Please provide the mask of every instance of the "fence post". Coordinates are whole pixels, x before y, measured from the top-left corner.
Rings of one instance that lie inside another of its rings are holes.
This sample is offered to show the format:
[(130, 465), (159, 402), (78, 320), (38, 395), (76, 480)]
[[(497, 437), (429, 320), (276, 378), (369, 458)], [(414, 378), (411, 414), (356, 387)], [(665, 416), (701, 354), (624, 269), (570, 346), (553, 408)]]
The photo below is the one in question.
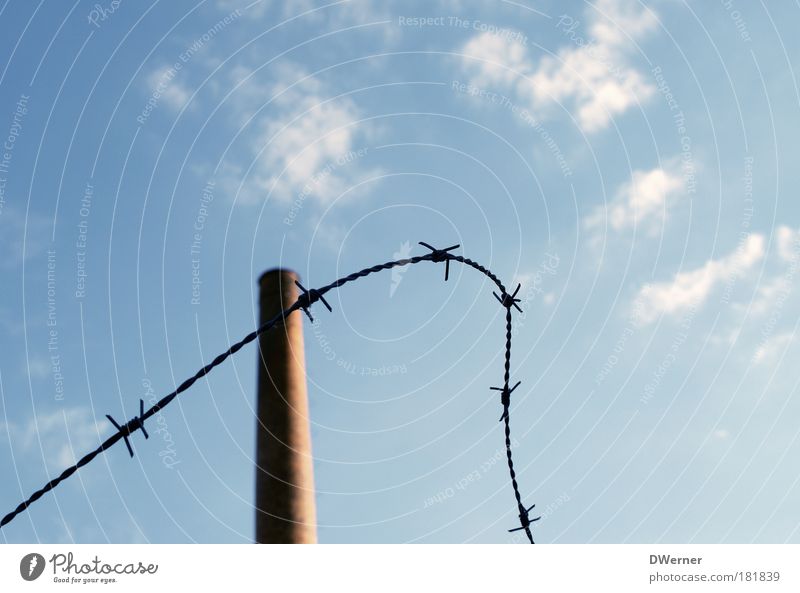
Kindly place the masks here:
[[(256, 543), (316, 543), (316, 519), (312, 457), (305, 369), (302, 313), (296, 312), (287, 317), (284, 325), (262, 334), (259, 339), (259, 361), (258, 374), (256, 482)], [(299, 295), (295, 282), (298, 278), (293, 271), (282, 269), (266, 271), (259, 280), (260, 294), (260, 315), (262, 324), (293, 303)]]

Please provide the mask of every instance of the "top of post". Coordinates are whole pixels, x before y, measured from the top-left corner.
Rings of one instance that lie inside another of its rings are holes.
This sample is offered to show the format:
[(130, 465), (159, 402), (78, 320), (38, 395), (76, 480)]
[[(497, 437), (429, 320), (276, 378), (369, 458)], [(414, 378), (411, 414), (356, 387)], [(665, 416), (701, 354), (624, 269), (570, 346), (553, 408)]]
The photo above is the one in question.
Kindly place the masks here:
[(270, 282), (280, 278), (289, 279), (292, 283), (296, 280), (300, 280), (300, 277), (293, 269), (276, 267), (277, 268), (272, 268), (265, 271), (259, 276), (258, 282), (260, 285), (268, 281)]

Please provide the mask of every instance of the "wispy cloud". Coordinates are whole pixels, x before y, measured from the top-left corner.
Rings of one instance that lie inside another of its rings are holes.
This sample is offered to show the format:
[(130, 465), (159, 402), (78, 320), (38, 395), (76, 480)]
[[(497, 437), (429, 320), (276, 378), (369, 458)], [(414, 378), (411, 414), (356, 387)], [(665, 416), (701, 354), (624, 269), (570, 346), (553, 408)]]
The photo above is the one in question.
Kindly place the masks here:
[(794, 334), (790, 332), (784, 332), (772, 336), (761, 343), (756, 350), (753, 356), (753, 362), (756, 364), (763, 364), (775, 362), (780, 355), (789, 347), (794, 340)]
[(800, 232), (797, 231), (785, 225), (780, 225), (776, 232), (776, 237), (779, 257), (785, 262), (796, 262), (800, 253)]
[(770, 258), (777, 266), (770, 266), (762, 276), (751, 301), (746, 303), (738, 303), (734, 305), (737, 311), (742, 312), (748, 309), (751, 315), (760, 316), (768, 316), (770, 325), (774, 325), (781, 316), (782, 311), (790, 304), (796, 277), (800, 266), (800, 233), (783, 224), (776, 229), (775, 237), (776, 251), (770, 252)]
[(43, 460), (49, 473), (62, 470), (71, 465), (91, 448), (95, 448), (110, 431), (110, 427), (104, 417), (101, 423), (96, 422), (89, 408), (78, 406), (40, 412), (36, 417), (26, 421), (5, 423), (1, 426), (8, 434), (18, 462), (31, 467), (40, 466)]
[[(362, 176), (379, 174), (378, 170), (362, 170), (359, 164), (372, 132), (370, 126), (359, 121), (364, 116), (351, 98), (334, 96), (329, 86), (316, 78), (308, 77), (298, 68), (285, 65), (272, 69), (279, 77), (269, 82), (259, 80), (257, 75), (240, 66), (231, 73), (238, 86), (231, 100), (240, 123), (249, 127), (249, 166), (240, 158), (231, 158), (221, 166), (221, 182), (232, 196), (238, 193), (238, 200), (244, 203), (260, 203), (269, 196), (285, 202), (298, 199), (328, 203), (353, 187)], [(268, 103), (270, 116), (260, 116), (259, 109)], [(241, 122), (242, 114), (249, 114), (247, 122)]]
[(462, 62), (463, 67), (472, 74), (471, 81), (475, 86), (484, 87), (491, 87), (497, 85), (507, 88), (514, 89), (523, 84), (522, 77), (530, 75), (534, 71), (534, 66), (526, 48), (522, 41), (515, 37), (502, 36), (487, 32), (475, 36), (464, 45), (461, 51), (464, 55)]
[[(777, 304), (783, 305), (791, 291), (791, 283), (785, 276), (775, 276), (777, 277), (768, 278), (759, 284), (752, 302), (749, 304), (751, 313), (755, 315), (765, 315), (776, 307)], [(746, 306), (746, 304), (739, 304), (736, 309), (743, 310)]]
[(639, 39), (654, 29), (657, 23), (656, 14), (635, 0), (597, 0), (589, 8), (588, 16), (591, 20), (590, 32), (599, 45), (606, 47), (620, 47), (631, 39)]
[(657, 21), (653, 13), (636, 2), (624, 0), (601, 0), (586, 10), (588, 37), (584, 37), (582, 22), (570, 15), (562, 14), (555, 25), (569, 43), (553, 56), (546, 56), (536, 62), (521, 38), (487, 32), (475, 36), (462, 47), (462, 66), (471, 76), (471, 83), (478, 87), (498, 87), (515, 95), (530, 106), (531, 110), (541, 119), (561, 104), (573, 112), (583, 130), (590, 133), (605, 129), (613, 118), (653, 95), (655, 89), (630, 63), (629, 57), (635, 41), (654, 29)]
[(709, 260), (701, 267), (676, 274), (672, 281), (645, 285), (640, 289), (637, 300), (641, 305), (640, 321), (644, 324), (652, 323), (661, 315), (676, 315), (700, 306), (705, 303), (714, 290), (723, 284), (741, 277), (763, 258), (765, 251), (764, 237), (758, 233), (748, 236), (733, 253), (716, 260)]
[(603, 229), (607, 223), (613, 231), (619, 231), (637, 226), (644, 226), (646, 231), (653, 232), (658, 228), (656, 223), (663, 218), (668, 209), (670, 200), (678, 195), (683, 186), (682, 179), (679, 175), (663, 168), (658, 167), (647, 171), (637, 170), (632, 173), (631, 180), (618, 188), (613, 198), (609, 203), (595, 208), (584, 220), (584, 226), (590, 230)]
[(156, 97), (166, 105), (174, 110), (179, 110), (186, 105), (192, 95), (192, 91), (182, 83), (176, 79), (177, 73), (174, 68), (168, 67), (162, 67), (153, 71), (147, 76), (146, 83), (152, 97)]

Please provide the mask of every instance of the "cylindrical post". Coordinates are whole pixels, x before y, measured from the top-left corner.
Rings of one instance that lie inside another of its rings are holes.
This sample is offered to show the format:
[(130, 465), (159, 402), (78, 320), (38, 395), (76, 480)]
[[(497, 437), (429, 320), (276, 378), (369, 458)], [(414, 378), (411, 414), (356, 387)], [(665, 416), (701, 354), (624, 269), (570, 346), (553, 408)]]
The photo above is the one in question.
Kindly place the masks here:
[[(316, 519), (312, 457), (305, 369), (302, 312), (297, 311), (287, 317), (284, 324), (262, 334), (259, 339), (258, 397), (257, 406), (256, 531), (256, 543), (316, 543)], [(293, 303), (300, 294), (294, 282), (299, 278), (293, 271), (277, 269), (264, 273), (260, 279), (260, 315), (262, 324)]]

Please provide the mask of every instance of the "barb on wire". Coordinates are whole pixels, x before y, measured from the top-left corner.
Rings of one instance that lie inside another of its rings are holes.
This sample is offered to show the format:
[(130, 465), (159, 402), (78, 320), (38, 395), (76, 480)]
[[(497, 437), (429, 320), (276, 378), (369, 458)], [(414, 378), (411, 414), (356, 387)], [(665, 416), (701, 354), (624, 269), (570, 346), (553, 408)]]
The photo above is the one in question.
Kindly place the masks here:
[(327, 292), (377, 272), (427, 261), (445, 264), (445, 282), (449, 277), (450, 261), (456, 261), (474, 269), (491, 280), (498, 288), (500, 295), (493, 293), (495, 297), (506, 309), (506, 332), (503, 387), (491, 387), (501, 392), (507, 462), (513, 490), (517, 505), (520, 526), (509, 531), (524, 530), (531, 544), (534, 544), (530, 525), (541, 517), (530, 519), (529, 513), (536, 505), (527, 508), (523, 505), (512, 457), (509, 410), (511, 394), (520, 384), (510, 387), (510, 371), (512, 324), (512, 307), (520, 311), (518, 295), (521, 285), (509, 296), (504, 285), (496, 275), (484, 266), (468, 258), (450, 253), (460, 245), (437, 249), (426, 243), (419, 243), (431, 251), (425, 255), (391, 261), (364, 269), (346, 276), (318, 289), (307, 289), (297, 282), (297, 286), (302, 292), (293, 304), (228, 348), (148, 409), (144, 410), (144, 402), (140, 399), (139, 414), (123, 425), (116, 422), (110, 414), (106, 416), (117, 430), (94, 450), (47, 483), (0, 520), (0, 529), (23, 512), (33, 503), (122, 439), (131, 457), (135, 454), (128, 437), (140, 429), (147, 440), (149, 436), (144, 425), (145, 421), (159, 412), (196, 382), (239, 350), (279, 324), (294, 311), (302, 310), (313, 323), (310, 307), (320, 300), (330, 312), (331, 307), (324, 297)]
[(112, 416), (107, 414), (106, 417), (114, 426), (122, 437), (129, 452), (131, 458), (135, 456), (128, 437), (134, 432), (140, 428), (146, 439), (150, 438), (144, 426), (144, 403), (142, 399), (140, 399), (140, 412), (139, 416), (135, 417), (123, 426), (121, 426), (116, 422)]
[(297, 302), (299, 306), (309, 318), (312, 324), (314, 320), (310, 312), (310, 306), (320, 300), (330, 312), (333, 312), (332, 308), (326, 300), (321, 292), (315, 289), (307, 290), (299, 281), (295, 280), (295, 283), (302, 293)]
[(445, 281), (449, 280), (450, 261), (454, 256), (448, 252), (460, 247), (459, 244), (443, 249), (437, 249), (424, 242), (419, 242), (419, 244), (431, 250), (431, 261), (438, 263), (444, 261), (445, 263)]
[(526, 529), (528, 529), (532, 523), (541, 519), (541, 516), (531, 519), (530, 520), (529, 512), (536, 506), (535, 504), (530, 507), (526, 509), (523, 505), (519, 507), (520, 511), (519, 515), (521, 526), (517, 528), (507, 530), (511, 533)]
[(522, 311), (518, 304), (522, 299), (516, 298), (516, 296), (521, 288), (521, 284), (519, 284), (513, 294), (509, 295), (504, 290), (500, 296), (493, 292), (494, 296), (501, 304), (503, 306), (509, 309), (513, 306), (520, 312)]
[(508, 416), (509, 410), (510, 405), (511, 395), (516, 388), (522, 383), (519, 380), (514, 387), (509, 389), (507, 385), (503, 387), (490, 387), (491, 390), (501, 391), (501, 404), (503, 407), (503, 413), (499, 420), (500, 421), (504, 420)]

